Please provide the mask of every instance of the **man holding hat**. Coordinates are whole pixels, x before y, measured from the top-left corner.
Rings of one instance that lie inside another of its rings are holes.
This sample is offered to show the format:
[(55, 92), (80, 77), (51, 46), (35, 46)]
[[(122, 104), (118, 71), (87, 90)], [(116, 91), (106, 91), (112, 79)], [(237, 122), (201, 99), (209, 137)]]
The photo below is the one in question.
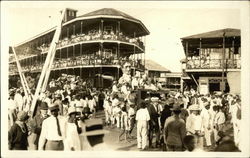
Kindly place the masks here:
[(150, 115), (149, 128), (149, 147), (152, 147), (152, 143), (154, 132), (156, 136), (156, 148), (159, 144), (160, 146), (160, 115), (162, 111), (162, 106), (157, 102), (159, 102), (159, 98), (157, 97), (152, 97), (151, 100), (152, 104), (149, 104), (148, 108), (147, 106)]
[(163, 131), (164, 143), (165, 143), (167, 147), (167, 151), (182, 151), (183, 149), (183, 140), (186, 135), (186, 126), (184, 120), (180, 118), (179, 114), (181, 113), (181, 109), (179, 105), (180, 104), (174, 104), (172, 109), (171, 109), (173, 113), (173, 116), (167, 118), (165, 122)]
[(59, 111), (59, 106), (54, 104), (49, 108), (49, 109), (52, 115), (45, 120), (44, 120), (42, 125), (41, 136), (40, 134), (38, 149), (41, 150), (64, 150), (64, 146), (63, 142), (65, 137), (65, 120), (62, 116), (58, 115)]
[(45, 119), (49, 117), (48, 112), (48, 106), (46, 102), (41, 102), (40, 107), (40, 113), (36, 115), (35, 116), (30, 122), (29, 125), (30, 125), (32, 134), (31, 133), (30, 137), (33, 138), (31, 144), (34, 145), (34, 149), (37, 150), (38, 150), (38, 143), (42, 128), (42, 124)]

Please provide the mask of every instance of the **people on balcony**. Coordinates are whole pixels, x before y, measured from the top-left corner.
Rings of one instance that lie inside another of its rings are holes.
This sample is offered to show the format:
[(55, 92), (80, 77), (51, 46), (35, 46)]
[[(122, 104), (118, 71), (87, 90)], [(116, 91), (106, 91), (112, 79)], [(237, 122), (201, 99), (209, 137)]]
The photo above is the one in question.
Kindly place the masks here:
[[(187, 68), (190, 69), (200, 68), (201, 69), (207, 69), (211, 68), (218, 69), (222, 68), (222, 58), (220, 58), (213, 56), (194, 56), (192, 56), (187, 57)], [(240, 57), (238, 55), (237, 58), (231, 59), (226, 58), (224, 61), (224, 64), (225, 68), (229, 69), (232, 68), (236, 68), (240, 69), (241, 67), (240, 63), (241, 63)]]
[[(144, 47), (143, 42), (138, 38), (130, 38), (127, 36), (126, 36), (121, 32), (118, 33), (118, 36), (117, 36), (112, 29), (110, 32), (104, 30), (102, 35), (101, 31), (95, 30), (89, 30), (87, 34), (83, 33), (81, 34), (71, 35), (70, 38), (66, 37), (63, 39), (58, 41), (57, 47), (62, 47), (70, 44), (77, 43), (82, 41), (99, 40), (100, 40), (102, 36), (104, 40), (121, 40), (121, 41), (133, 43), (141, 47), (142, 48)], [(44, 52), (48, 51), (50, 44), (45, 44), (44, 42), (42, 45), (37, 47), (37, 50)]]

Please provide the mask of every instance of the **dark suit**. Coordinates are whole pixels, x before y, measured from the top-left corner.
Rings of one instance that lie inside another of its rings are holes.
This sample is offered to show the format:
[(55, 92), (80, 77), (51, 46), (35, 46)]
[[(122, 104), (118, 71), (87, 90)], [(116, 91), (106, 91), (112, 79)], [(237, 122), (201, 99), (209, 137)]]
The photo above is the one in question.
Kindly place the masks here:
[(147, 108), (149, 112), (150, 117), (149, 126), (149, 147), (153, 146), (152, 145), (153, 134), (155, 133), (156, 135), (156, 146), (159, 145), (160, 139), (160, 130), (159, 123), (160, 111), (159, 113), (160, 109), (159, 104), (157, 104), (157, 108), (155, 108), (153, 104), (149, 104)]
[(31, 135), (32, 139), (31, 137), (31, 142), (34, 146), (35, 150), (39, 149), (38, 148), (38, 143), (41, 131), (43, 121), (50, 116), (48, 114), (47, 117), (44, 117), (40, 114), (36, 115), (30, 122), (30, 126), (32, 134)]

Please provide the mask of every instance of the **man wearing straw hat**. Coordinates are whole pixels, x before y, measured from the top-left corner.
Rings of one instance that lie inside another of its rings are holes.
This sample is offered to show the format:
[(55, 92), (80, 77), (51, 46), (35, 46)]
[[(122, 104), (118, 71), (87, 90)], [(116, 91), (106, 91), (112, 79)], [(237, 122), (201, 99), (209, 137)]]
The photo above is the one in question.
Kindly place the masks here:
[(64, 142), (65, 148), (65, 150), (77, 151), (81, 150), (81, 146), (79, 134), (83, 131), (82, 130), (79, 126), (76, 118), (77, 112), (76, 108), (74, 107), (69, 107), (68, 112), (68, 117), (66, 125), (65, 144)]
[(49, 107), (51, 114), (51, 116), (47, 118), (47, 119), (43, 121), (41, 134), (39, 140), (38, 149), (41, 150), (64, 150), (64, 146), (65, 130), (65, 120), (62, 116), (58, 115), (59, 113), (59, 106), (54, 104), (53, 103), (51, 107)]
[(190, 114), (187, 118), (186, 123), (187, 134), (195, 135), (197, 137), (198, 143), (200, 148), (203, 149), (203, 144), (204, 128), (202, 118), (200, 114), (201, 109), (200, 108), (198, 104), (194, 104), (189, 107)]
[(167, 151), (182, 151), (183, 149), (183, 140), (186, 134), (186, 126), (184, 120), (180, 118), (179, 114), (181, 113), (181, 108), (179, 104), (175, 103), (171, 109), (173, 113), (173, 116), (167, 118), (165, 122), (163, 131), (164, 143), (165, 143), (167, 147)]

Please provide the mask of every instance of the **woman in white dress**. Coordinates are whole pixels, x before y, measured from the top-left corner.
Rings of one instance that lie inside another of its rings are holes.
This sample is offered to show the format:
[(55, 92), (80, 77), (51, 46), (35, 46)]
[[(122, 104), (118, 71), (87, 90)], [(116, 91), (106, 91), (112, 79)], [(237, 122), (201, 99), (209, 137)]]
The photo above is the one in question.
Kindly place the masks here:
[(81, 150), (81, 144), (79, 135), (82, 131), (80, 127), (78, 125), (78, 121), (77, 123), (76, 116), (77, 112), (75, 107), (70, 107), (68, 110), (68, 117), (66, 125), (66, 131), (65, 146), (65, 150), (77, 151)]

